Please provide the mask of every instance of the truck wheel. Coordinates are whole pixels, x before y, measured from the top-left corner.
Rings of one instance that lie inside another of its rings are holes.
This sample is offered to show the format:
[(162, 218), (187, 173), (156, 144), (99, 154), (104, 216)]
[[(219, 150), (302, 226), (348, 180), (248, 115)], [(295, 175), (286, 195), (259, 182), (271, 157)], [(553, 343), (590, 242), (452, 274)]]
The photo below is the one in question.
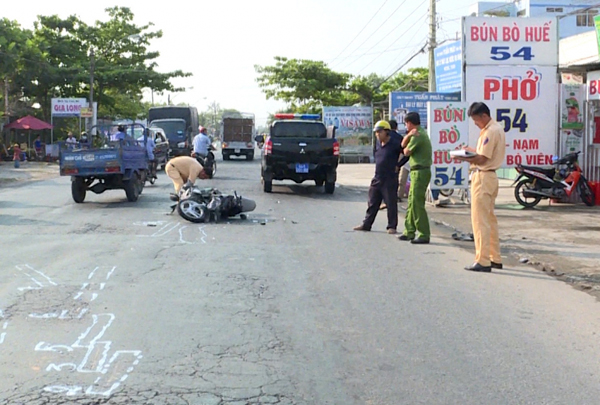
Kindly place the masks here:
[(264, 192), (269, 193), (273, 192), (272, 191), (272, 181), (269, 181), (263, 180), (263, 188)]
[(255, 154), (251, 153), (247, 155), (246, 156), (247, 160), (249, 161), (253, 161), (254, 157), (254, 155)]
[(228, 154), (223, 153), (223, 160), (230, 160), (230, 155)]
[(86, 195), (86, 187), (84, 179), (79, 177), (76, 177), (74, 181), (73, 180), (71, 186), (72, 190), (72, 194), (73, 200), (77, 203), (83, 203), (85, 199)]
[(322, 179), (315, 179), (315, 183), (317, 187), (322, 187), (324, 184), (324, 180)]
[(335, 190), (335, 182), (325, 182), (325, 193), (329, 194), (333, 194)]
[(127, 199), (130, 202), (134, 202), (138, 200), (140, 188), (138, 184), (137, 184), (139, 180), (138, 180), (137, 176), (133, 175), (132, 178), (124, 182), (124, 188), (126, 193)]

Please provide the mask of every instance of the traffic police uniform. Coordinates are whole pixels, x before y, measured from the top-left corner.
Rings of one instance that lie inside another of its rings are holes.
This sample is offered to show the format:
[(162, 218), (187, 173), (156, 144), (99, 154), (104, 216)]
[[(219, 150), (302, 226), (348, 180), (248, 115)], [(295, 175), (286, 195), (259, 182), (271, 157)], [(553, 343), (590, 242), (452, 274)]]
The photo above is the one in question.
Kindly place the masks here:
[(418, 231), (419, 239), (428, 241), (430, 238), (430, 226), (425, 205), (426, 192), (431, 179), (432, 151), (432, 147), (430, 139), (427, 133), (420, 125), (417, 130), (419, 135), (412, 136), (407, 146), (411, 153), (409, 157), (410, 171), (410, 181), (411, 179), (405, 222), (404, 236), (409, 239), (414, 239)]
[(488, 160), (485, 164), (471, 165), (472, 174), (471, 179), (471, 215), (476, 253), (475, 262), (482, 266), (487, 267), (491, 266), (491, 262), (500, 264), (502, 262), (500, 250), (497, 219), (494, 212), (495, 201), (498, 194), (498, 181), (496, 170), (500, 168), (504, 161), (506, 144), (504, 131), (495, 120), (490, 120), (486, 126), (481, 130), (476, 149), (477, 154), (485, 156)]
[(166, 173), (172, 180), (174, 184), (176, 194), (178, 194), (184, 184), (189, 181), (193, 184), (203, 171), (202, 165), (194, 158), (187, 156), (180, 156), (172, 159), (168, 162), (165, 169)]

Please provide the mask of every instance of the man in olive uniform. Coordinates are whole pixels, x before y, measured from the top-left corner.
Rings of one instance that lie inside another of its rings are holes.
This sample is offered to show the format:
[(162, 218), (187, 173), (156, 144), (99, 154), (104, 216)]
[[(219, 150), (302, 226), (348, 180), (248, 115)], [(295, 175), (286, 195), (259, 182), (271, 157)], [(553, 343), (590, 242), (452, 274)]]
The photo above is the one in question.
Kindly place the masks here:
[(398, 237), (401, 241), (410, 241), (415, 244), (428, 244), (430, 241), (430, 226), (428, 216), (425, 207), (426, 197), (426, 193), (431, 177), (432, 153), (432, 147), (430, 139), (427, 133), (420, 125), (420, 115), (416, 112), (409, 112), (405, 117), (405, 122), (408, 133), (405, 136), (402, 142), (403, 151), (404, 155), (409, 157), (411, 186), (409, 192), (407, 209), (405, 219), (405, 228), (403, 234)]
[(165, 169), (166, 173), (172, 180), (174, 185), (176, 195), (177, 197), (183, 185), (188, 181), (194, 183), (197, 178), (204, 179), (208, 178), (201, 164), (196, 159), (189, 156), (179, 156), (170, 160), (166, 165)]
[(368, 194), (369, 198), (367, 211), (363, 224), (352, 228), (356, 231), (370, 231), (383, 200), (387, 206), (387, 219), (388, 217), (387, 230), (387, 234), (396, 234), (398, 219), (397, 196), (398, 181), (397, 168), (398, 160), (401, 150), (400, 141), (397, 136), (392, 136), (390, 132), (391, 128), (387, 121), (378, 121), (374, 128), (378, 141), (376, 145), (375, 158), (375, 175), (371, 182)]
[(468, 108), (468, 114), (473, 120), (476, 126), (481, 129), (476, 150), (468, 147), (464, 149), (477, 154), (473, 157), (460, 159), (470, 162), (472, 171), (471, 184), (471, 215), (474, 239), (476, 251), (475, 262), (471, 265), (465, 267), (466, 270), (481, 272), (490, 272), (491, 268), (502, 269), (502, 263), (498, 232), (498, 225), (494, 210), (495, 201), (498, 194), (498, 179), (496, 173), (504, 161), (506, 144), (504, 130), (495, 120), (491, 119), (490, 111), (487, 105), (481, 102), (475, 102)]

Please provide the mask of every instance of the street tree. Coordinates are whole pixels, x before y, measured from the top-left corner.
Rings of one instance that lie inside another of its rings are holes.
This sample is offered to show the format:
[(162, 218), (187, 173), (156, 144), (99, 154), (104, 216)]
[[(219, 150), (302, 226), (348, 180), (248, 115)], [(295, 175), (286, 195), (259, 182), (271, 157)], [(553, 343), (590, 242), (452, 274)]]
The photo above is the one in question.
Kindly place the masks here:
[(340, 100), (341, 94), (346, 88), (351, 75), (332, 71), (324, 62), (298, 59), (288, 59), (284, 57), (276, 56), (274, 66), (263, 66), (255, 65), (255, 70), (259, 75), (257, 81), (267, 98), (287, 102), (294, 111), (305, 112), (319, 110), (322, 105), (336, 105)]
[(427, 91), (428, 73), (427, 68), (411, 68), (406, 72), (400, 72), (388, 78), (375, 74), (364, 76), (354, 76), (350, 74), (335, 72), (328, 68), (324, 62), (307, 60), (289, 59), (277, 56), (273, 66), (254, 66), (258, 76), (256, 80), (267, 98), (288, 102), (286, 112), (305, 113), (320, 113), (323, 106), (374, 105), (377, 114), (381, 114), (391, 91)]

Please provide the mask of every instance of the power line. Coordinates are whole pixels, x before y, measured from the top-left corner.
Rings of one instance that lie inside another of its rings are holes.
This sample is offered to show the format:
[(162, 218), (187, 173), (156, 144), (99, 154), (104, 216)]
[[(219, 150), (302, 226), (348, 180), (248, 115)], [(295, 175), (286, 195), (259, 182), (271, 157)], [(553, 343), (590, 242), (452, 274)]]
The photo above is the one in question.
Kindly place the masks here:
[[(406, 33), (412, 26), (411, 26), (401, 34), (395, 39), (391, 43), (386, 50), (388, 49)], [(410, 18), (415, 12), (417, 12), (421, 4), (419, 4), (416, 9), (415, 9), (409, 14), (405, 17), (405, 20)], [(391, 32), (395, 31), (397, 29), (403, 24), (404, 24), (404, 20), (403, 20), (390, 31)], [(361, 58), (357, 57), (351, 62), (346, 65), (346, 69), (347, 68), (353, 64), (358, 60)], [(366, 51), (366, 53), (370, 51), (378, 45), (380, 45), (377, 43), (370, 48)], [(384, 52), (379, 52), (382, 53)]]
[(391, 78), (397, 73), (418, 55), (424, 52), (428, 45), (428, 43), (425, 43), (418, 52), (414, 54), (404, 63), (395, 71), (380, 83), (377, 87), (378, 88), (383, 84), (389, 80)]
[[(381, 24), (383, 26), (400, 8), (406, 1), (407, 0), (403, 0), (399, 5)], [(376, 33), (380, 31), (379, 30), (375, 30), (372, 34), (367, 37), (356, 49), (358, 50), (363, 45)], [(348, 66), (354, 63), (359, 58), (357, 58), (347, 66)], [(367, 51), (367, 52), (374, 48), (374, 47), (378, 45), (376, 44), (368, 50)]]
[(370, 52), (364, 53), (357, 55), (356, 54), (347, 56), (341, 59), (340, 61), (353, 57), (360, 58), (358, 57), (373, 55), (377, 55), (385, 53), (392, 52), (400, 50), (404, 50), (406, 49), (413, 48), (412, 44), (411, 46), (407, 46), (390, 49), (386, 49), (385, 51), (380, 51)]
[(338, 57), (342, 55), (345, 50), (355, 41), (370, 23), (375, 17), (387, 2), (389, 0), (384, 0), (384, 2), (383, 3), (371, 18), (359, 32), (350, 42), (330, 63), (333, 63)]
[[(414, 29), (414, 33), (410, 40), (406, 42), (411, 42), (417, 34), (422, 25), (426, 22), (421, 20), (427, 15), (427, 12), (423, 13), (419, 18), (415, 19), (415, 23), (400, 35), (395, 41), (399, 40), (407, 31), (412, 29), (417, 22), (421, 21), (421, 24), (418, 29)], [(383, 70), (386, 71), (392, 66), (397, 64), (399, 59), (405, 58), (404, 54), (399, 57), (398, 57), (389, 65)], [(415, 47), (413, 43), (412, 49), (416, 48)]]

